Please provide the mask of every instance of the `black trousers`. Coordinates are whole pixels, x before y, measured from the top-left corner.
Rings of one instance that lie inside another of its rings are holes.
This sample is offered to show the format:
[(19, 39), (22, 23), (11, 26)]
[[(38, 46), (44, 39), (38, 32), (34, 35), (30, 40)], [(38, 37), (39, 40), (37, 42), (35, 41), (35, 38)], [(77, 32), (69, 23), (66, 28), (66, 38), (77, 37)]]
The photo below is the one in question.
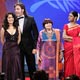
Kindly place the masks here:
[(32, 53), (32, 49), (27, 49), (29, 50), (24, 51), (26, 50), (21, 50), (21, 62), (22, 66), (21, 64), (22, 68), (23, 76), (23, 80), (25, 80), (25, 76), (24, 65), (24, 57), (25, 57), (28, 68), (30, 79), (33, 80), (32, 78), (33, 74), (33, 72), (37, 71), (36, 70), (35, 57), (34, 53), (33, 55)]

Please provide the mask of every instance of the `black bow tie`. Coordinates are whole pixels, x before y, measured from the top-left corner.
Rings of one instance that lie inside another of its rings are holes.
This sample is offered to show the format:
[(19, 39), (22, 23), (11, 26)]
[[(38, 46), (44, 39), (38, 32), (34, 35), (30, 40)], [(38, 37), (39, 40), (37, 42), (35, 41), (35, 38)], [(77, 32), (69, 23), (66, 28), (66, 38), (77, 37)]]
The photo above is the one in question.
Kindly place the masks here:
[(19, 17), (18, 20), (23, 18), (25, 17)]

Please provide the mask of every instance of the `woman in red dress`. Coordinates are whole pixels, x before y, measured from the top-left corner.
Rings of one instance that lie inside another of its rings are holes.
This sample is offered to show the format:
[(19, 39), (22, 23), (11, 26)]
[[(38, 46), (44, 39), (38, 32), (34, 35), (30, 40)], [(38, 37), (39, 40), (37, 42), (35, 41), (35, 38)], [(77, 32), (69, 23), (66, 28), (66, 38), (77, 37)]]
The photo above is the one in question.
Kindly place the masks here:
[(78, 18), (78, 13), (76, 11), (72, 11), (72, 13), (71, 11), (68, 18), (70, 22), (69, 23), (64, 25), (63, 33), (64, 45), (64, 73), (65, 77), (67, 77), (74, 74), (80, 77), (80, 25), (76, 23), (76, 22)]

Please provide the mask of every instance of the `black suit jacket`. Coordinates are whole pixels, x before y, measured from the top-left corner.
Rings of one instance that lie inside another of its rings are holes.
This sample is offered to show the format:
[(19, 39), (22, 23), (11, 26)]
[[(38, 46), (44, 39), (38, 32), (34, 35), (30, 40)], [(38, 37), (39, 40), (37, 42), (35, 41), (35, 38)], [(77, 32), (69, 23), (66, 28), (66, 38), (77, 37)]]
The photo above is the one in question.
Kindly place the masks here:
[(38, 36), (38, 31), (37, 26), (33, 17), (29, 16), (25, 16), (24, 20), (23, 31), (22, 35), (21, 36), (21, 44), (20, 42), (21, 48), (25, 49), (23, 50), (28, 50), (29, 48), (33, 49), (37, 48), (36, 47)]

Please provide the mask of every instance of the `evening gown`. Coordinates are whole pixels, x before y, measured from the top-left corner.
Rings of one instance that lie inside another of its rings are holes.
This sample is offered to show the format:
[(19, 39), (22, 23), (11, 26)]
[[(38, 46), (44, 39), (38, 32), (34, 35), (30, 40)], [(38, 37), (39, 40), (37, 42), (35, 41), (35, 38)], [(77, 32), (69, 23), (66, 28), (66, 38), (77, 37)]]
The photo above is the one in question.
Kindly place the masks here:
[(22, 80), (22, 75), (21, 66), (20, 55), (20, 51), (19, 47), (17, 43), (18, 37), (18, 30), (17, 28), (15, 34), (11, 35), (8, 31), (5, 30), (5, 34), (4, 32), (5, 38), (5, 42), (3, 46), (3, 49), (2, 53), (3, 51), (2, 60), (2, 72), (5, 73), (5, 80), (15, 80), (19, 79)]

